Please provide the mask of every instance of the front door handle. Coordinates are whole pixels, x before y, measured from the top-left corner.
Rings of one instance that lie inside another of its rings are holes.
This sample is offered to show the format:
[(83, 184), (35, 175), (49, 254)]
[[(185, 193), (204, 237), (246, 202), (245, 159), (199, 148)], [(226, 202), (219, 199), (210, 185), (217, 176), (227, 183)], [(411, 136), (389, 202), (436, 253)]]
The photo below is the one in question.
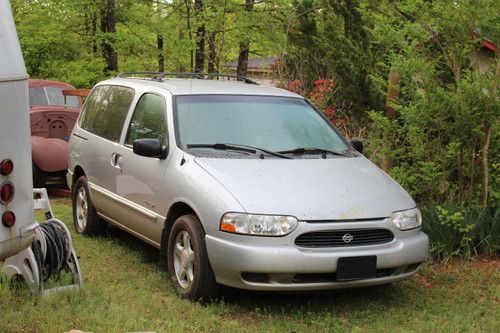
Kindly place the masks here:
[(123, 159), (121, 155), (116, 153), (112, 153), (111, 158), (111, 165), (115, 168), (119, 170), (121, 171), (119, 172), (123, 172), (122, 168), (123, 166)]

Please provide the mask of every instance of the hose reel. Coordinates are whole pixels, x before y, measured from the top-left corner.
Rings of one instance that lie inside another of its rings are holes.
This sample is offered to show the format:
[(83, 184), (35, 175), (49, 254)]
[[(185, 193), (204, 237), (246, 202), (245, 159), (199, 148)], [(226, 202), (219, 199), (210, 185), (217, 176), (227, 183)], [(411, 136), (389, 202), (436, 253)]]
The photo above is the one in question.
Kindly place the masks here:
[[(35, 238), (30, 247), (11, 257), (5, 260), (4, 267), (4, 271), (10, 276), (21, 276), (33, 292), (45, 295), (60, 290), (81, 288), (83, 281), (77, 256), (73, 248), (71, 235), (64, 223), (54, 217), (50, 204), (47, 193), (45, 189), (34, 189), (34, 206), (35, 210), (42, 210), (47, 220), (39, 225), (35, 232)], [(51, 279), (60, 282), (60, 276), (63, 271), (70, 274), (72, 278), (72, 284), (57, 287), (49, 289), (44, 289), (44, 283)]]

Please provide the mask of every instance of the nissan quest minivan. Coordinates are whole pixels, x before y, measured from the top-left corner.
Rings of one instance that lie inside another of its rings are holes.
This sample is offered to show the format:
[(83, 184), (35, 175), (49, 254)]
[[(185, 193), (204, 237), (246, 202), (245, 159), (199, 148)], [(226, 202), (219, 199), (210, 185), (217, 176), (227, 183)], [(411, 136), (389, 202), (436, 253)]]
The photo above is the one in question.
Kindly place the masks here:
[(421, 230), (421, 214), (415, 203), (403, 188), (361, 154), (362, 146), (359, 142), (349, 142), (314, 108), (302, 96), (280, 89), (261, 86), (246, 78), (204, 74), (171, 75), (164, 73), (125, 73), (95, 86), (86, 101), (70, 139), (68, 184), (71, 188), (74, 223), (77, 233), (96, 234), (110, 223), (160, 249), (160, 259), (179, 295), (194, 300), (209, 299), (217, 295), (219, 285), (252, 290), (284, 291), (346, 288), (386, 284), (409, 278), (416, 272), (428, 254), (428, 238)]

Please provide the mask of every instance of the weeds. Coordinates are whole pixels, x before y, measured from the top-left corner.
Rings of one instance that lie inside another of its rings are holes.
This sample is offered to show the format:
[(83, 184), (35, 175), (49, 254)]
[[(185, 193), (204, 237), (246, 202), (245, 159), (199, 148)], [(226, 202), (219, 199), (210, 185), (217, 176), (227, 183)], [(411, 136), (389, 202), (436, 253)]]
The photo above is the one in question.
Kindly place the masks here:
[(439, 206), (435, 207), (425, 207), (422, 209), (423, 219), (423, 230), (430, 237), (431, 257), (447, 260), (454, 256), (461, 256), (468, 258), (479, 253), (496, 254), (500, 249), (500, 213), (499, 209), (464, 208), (451, 206)]

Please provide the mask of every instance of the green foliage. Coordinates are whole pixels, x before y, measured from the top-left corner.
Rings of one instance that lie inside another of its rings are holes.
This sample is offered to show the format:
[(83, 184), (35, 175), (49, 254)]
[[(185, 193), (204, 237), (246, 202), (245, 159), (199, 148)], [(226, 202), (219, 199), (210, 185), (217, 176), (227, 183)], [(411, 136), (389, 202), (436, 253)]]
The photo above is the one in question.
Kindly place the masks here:
[[(285, 43), (284, 27), (287, 23), (283, 19), (288, 11), (288, 0), (275, 0), (256, 3), (254, 11), (250, 13), (244, 11), (244, 1), (236, 0), (219, 1), (215, 0), (203, 0), (204, 12), (200, 15), (195, 15), (194, 1), (174, 0), (144, 0), (140, 1), (124, 0), (115, 0), (116, 33), (101, 32), (101, 24), (102, 14), (106, 1), (76, 0), (47, 0), (43, 1), (21, 0), (12, 0), (13, 11), (28, 72), (32, 78), (47, 78), (67, 81), (78, 87), (90, 87), (106, 76), (103, 72), (106, 65), (103, 59), (102, 46), (104, 41), (112, 45), (118, 55), (119, 71), (157, 71), (159, 67), (159, 58), (163, 55), (165, 71), (176, 72), (189, 72), (193, 70), (193, 54), (197, 46), (196, 33), (197, 27), (203, 24), (206, 28), (206, 36), (213, 36), (212, 51), (207, 40), (205, 50), (205, 67), (212, 56), (216, 71), (225, 72), (224, 63), (237, 59), (240, 41), (250, 41), (252, 56), (267, 56), (279, 54)], [(163, 39), (163, 48), (158, 49), (158, 37)]]
[[(456, 203), (470, 207), (480, 204), (482, 200), (484, 171), (483, 163), (487, 132), (493, 133), (488, 148), (488, 168), (490, 173), (499, 160), (500, 151), (498, 134), (500, 105), (495, 90), (499, 79), (495, 76), (496, 56), (489, 52), (491, 66), (489, 70), (479, 70), (470, 59), (477, 59), (480, 37), (471, 37), (471, 29), (489, 27), (492, 35), (498, 36), (498, 24), (491, 25), (489, 10), (496, 6), (492, 1), (481, 1), (482, 7), (476, 2), (460, 2), (455, 5), (441, 1), (431, 2), (411, 1), (392, 8), (405, 17), (410, 19), (399, 22), (397, 29), (390, 29), (388, 37), (379, 26), (394, 25), (390, 13), (366, 13), (365, 17), (375, 24), (370, 32), (376, 42), (384, 44), (390, 54), (384, 64), (374, 71), (373, 75), (381, 86), (380, 91), (384, 91), (383, 85), (386, 81), (384, 72), (376, 72), (390, 66), (401, 76), (400, 96), (390, 105), (396, 110), (396, 118), (393, 122), (383, 116), (383, 110), (369, 112), (371, 123), (367, 150), (371, 158), (380, 164), (389, 159), (393, 166), (390, 172), (418, 201), (437, 204)], [(490, 191), (489, 205), (495, 208), (498, 204), (497, 192), (499, 187), (498, 176), (493, 176), (488, 187)], [(398, 39), (391, 38), (393, 30)]]
[(431, 254), (433, 257), (440, 258), (447, 260), (454, 256), (458, 256), (471, 257), (479, 252), (490, 253), (495, 253), (500, 250), (500, 210), (491, 208), (485, 210), (478, 208), (473, 209), (447, 205), (449, 206), (425, 207), (422, 209), (423, 219), (423, 228), (429, 237), (431, 244)]

